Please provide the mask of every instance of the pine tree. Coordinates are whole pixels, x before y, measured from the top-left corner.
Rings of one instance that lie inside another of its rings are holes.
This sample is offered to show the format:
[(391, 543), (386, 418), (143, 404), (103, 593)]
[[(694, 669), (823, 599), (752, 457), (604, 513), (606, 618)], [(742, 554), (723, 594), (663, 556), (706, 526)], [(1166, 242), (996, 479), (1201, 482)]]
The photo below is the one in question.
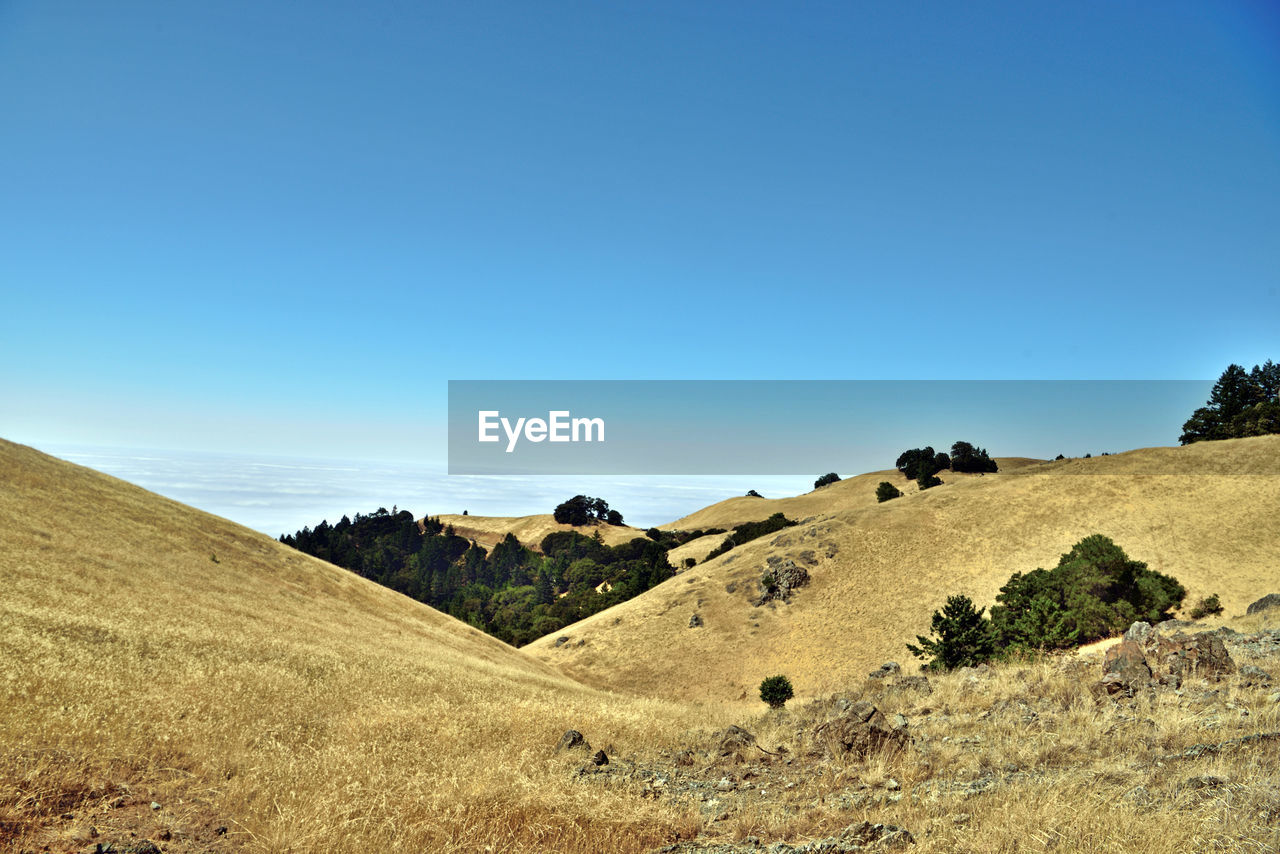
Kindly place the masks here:
[(961, 666), (972, 666), (992, 659), (996, 652), (995, 638), (990, 622), (983, 617), (983, 609), (976, 609), (972, 600), (962, 595), (949, 596), (942, 611), (935, 611), (932, 618), (932, 637), (916, 636), (920, 646), (907, 644), (909, 651), (918, 658), (928, 658), (927, 668), (933, 670), (951, 670)]

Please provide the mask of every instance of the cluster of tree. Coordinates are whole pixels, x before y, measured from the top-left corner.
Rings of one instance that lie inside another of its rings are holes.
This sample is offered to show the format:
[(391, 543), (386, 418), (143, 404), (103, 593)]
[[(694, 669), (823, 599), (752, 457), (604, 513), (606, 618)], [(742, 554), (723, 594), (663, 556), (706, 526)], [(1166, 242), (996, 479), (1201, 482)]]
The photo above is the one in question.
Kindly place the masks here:
[(815, 490), (840, 481), (841, 479), (837, 473), (832, 472), (824, 475), (815, 480), (814, 485)]
[(762, 521), (744, 523), (735, 527), (725, 539), (720, 546), (710, 552), (704, 560), (710, 560), (729, 551), (737, 546), (787, 527), (798, 525), (797, 521), (787, 519), (783, 513), (779, 512), (774, 514)]
[(904, 476), (913, 479), (932, 476), (943, 470), (949, 470), (961, 473), (982, 473), (999, 471), (996, 462), (990, 458), (986, 450), (964, 441), (957, 441), (952, 446), (950, 455), (944, 452), (935, 452), (932, 446), (904, 451), (896, 461), (895, 466)]
[(555, 507), (553, 515), (556, 523), (582, 526), (597, 522), (603, 522), (610, 525), (619, 526), (624, 524), (622, 514), (616, 510), (611, 510), (606, 500), (582, 495), (577, 495)]
[(452, 615), (507, 642), (519, 646), (647, 590), (675, 574), (666, 556), (669, 548), (692, 535), (672, 534), (660, 542), (642, 537), (610, 548), (602, 542), (598, 530), (591, 538), (575, 531), (552, 532), (540, 544), (541, 554), (524, 546), (510, 533), (489, 551), (431, 517), (418, 524), (410, 512), (380, 509), (371, 515), (342, 519), (336, 526), (323, 523), (280, 538), (281, 542), (338, 565)]
[(1038, 569), (1027, 574), (1015, 573), (1001, 589), (988, 619), (967, 596), (951, 596), (942, 610), (933, 614), (931, 637), (917, 636), (919, 646), (908, 644), (908, 649), (917, 657), (929, 659), (927, 668), (950, 669), (1012, 654), (1071, 648), (1119, 633), (1138, 620), (1154, 623), (1170, 618), (1172, 611), (1180, 607), (1187, 591), (1175, 578), (1149, 569), (1145, 563), (1130, 559), (1118, 545), (1104, 535), (1096, 534), (1079, 541), (1051, 570)]
[(1180, 443), (1184, 445), (1199, 441), (1246, 437), (1280, 433), (1280, 366), (1268, 360), (1264, 365), (1254, 367), (1248, 373), (1239, 365), (1231, 364), (1218, 379), (1205, 406), (1197, 409), (1183, 425)]

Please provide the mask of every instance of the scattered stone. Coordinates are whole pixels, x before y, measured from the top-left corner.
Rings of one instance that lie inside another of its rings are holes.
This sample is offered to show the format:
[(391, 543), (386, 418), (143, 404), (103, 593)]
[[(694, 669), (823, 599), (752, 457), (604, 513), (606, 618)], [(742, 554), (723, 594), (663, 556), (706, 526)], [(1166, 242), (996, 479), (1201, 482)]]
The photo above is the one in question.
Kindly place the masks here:
[(228, 830), (227, 826), (223, 825), (219, 825), (215, 830), (215, 835), (222, 836), (227, 834)]
[(558, 648), (569, 642), (570, 638), (569, 636), (561, 636), (555, 641), (554, 646)]
[(910, 832), (896, 825), (874, 824), (864, 821), (857, 825), (850, 825), (836, 835), (806, 843), (794, 844), (779, 842), (764, 848), (757, 837), (748, 837), (739, 843), (721, 843), (706, 841), (682, 842), (659, 849), (653, 854), (749, 854), (763, 852), (770, 854), (855, 854), (868, 851), (882, 851), (914, 844), (915, 840)]
[(900, 673), (902, 667), (896, 662), (890, 661), (884, 663), (876, 670), (869, 673), (869, 678), (874, 679), (883, 679)]
[(700, 614), (694, 613), (691, 617), (688, 624), (689, 628), (695, 628), (702, 627), (704, 624), (703, 619)]
[(1280, 593), (1271, 593), (1257, 600), (1249, 605), (1246, 610), (1246, 615), (1251, 615), (1268, 609), (1280, 607)]
[(609, 758), (603, 750), (598, 750), (592, 757), (593, 764), (597, 766), (604, 766), (609, 764)]
[(590, 752), (591, 746), (586, 740), (582, 733), (574, 729), (569, 729), (562, 736), (556, 747), (556, 751), (580, 749)]
[(932, 694), (932, 687), (927, 677), (921, 676), (906, 676), (895, 679), (891, 687), (898, 690), (907, 690), (918, 691), (925, 694)]
[(161, 804), (153, 800), (150, 804), (150, 808), (154, 811), (161, 810)]
[(1245, 687), (1262, 686), (1266, 686), (1271, 684), (1272, 678), (1270, 673), (1255, 665), (1247, 664), (1240, 667), (1238, 672)]

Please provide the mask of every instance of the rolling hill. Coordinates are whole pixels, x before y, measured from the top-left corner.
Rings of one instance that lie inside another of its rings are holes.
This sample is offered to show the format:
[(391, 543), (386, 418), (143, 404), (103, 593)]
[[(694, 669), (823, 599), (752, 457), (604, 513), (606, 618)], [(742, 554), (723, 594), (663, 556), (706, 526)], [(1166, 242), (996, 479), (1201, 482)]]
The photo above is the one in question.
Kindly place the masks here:
[(539, 514), (520, 517), (488, 517), (452, 514), (445, 514), (437, 517), (442, 524), (453, 527), (456, 534), (474, 540), (486, 548), (491, 548), (504, 538), (507, 533), (513, 534), (521, 543), (530, 548), (538, 549), (541, 542), (547, 535), (554, 532), (575, 530), (588, 536), (599, 530), (604, 544), (614, 546), (645, 535), (643, 530), (624, 525), (616, 526), (601, 523), (594, 525), (576, 527), (555, 522), (552, 514)]
[(583, 687), (546, 664), (431, 609), (245, 528), (25, 447), (0, 440), (0, 803), (0, 849), (76, 851), (131, 837), (164, 840), (165, 852), (247, 850), (270, 851), (477, 851), (487, 844), (514, 851), (598, 851), (600, 838), (622, 851), (645, 850), (669, 839), (687, 813), (669, 804), (622, 802), (622, 795), (577, 787), (552, 747), (570, 725), (639, 754), (666, 745), (696, 720), (689, 708), (660, 701), (620, 699)]
[[(895, 472), (861, 475), (796, 498), (775, 500), (733, 498), (671, 523), (671, 528), (723, 525), (781, 510), (804, 524), (749, 543), (682, 574), (636, 598), (532, 643), (526, 650), (588, 684), (650, 696), (704, 700), (749, 699), (763, 676), (779, 673), (790, 675), (800, 695), (814, 695), (857, 680), (885, 660), (910, 661), (904, 644), (927, 630), (931, 613), (952, 593), (962, 593), (987, 606), (1012, 573), (1050, 566), (1077, 541), (1094, 532), (1109, 536), (1133, 557), (1181, 580), (1188, 589), (1187, 605), (1216, 592), (1230, 614), (1241, 613), (1248, 602), (1275, 587), (1280, 573), (1280, 435), (1046, 463), (1001, 461), (1001, 473), (982, 476), (943, 474), (946, 485), (920, 493)], [(771, 558), (805, 567), (811, 580), (789, 600), (755, 607), (760, 576)], [(908, 495), (877, 505), (872, 491), (881, 479), (893, 479)], [(695, 613), (703, 625), (689, 627)]]

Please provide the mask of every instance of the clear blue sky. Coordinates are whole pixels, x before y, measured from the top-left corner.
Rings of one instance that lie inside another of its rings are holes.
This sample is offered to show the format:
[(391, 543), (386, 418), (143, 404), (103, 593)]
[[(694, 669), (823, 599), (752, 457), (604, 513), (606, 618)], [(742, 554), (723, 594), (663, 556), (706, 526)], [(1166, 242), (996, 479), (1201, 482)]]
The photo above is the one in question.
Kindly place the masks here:
[(75, 2), (0, 0), (0, 436), (34, 444), (70, 442), (229, 451), (443, 459), (445, 384), (449, 378), (964, 378), (1213, 378), (1229, 363), (1280, 357), (1280, 10), (1274, 2), (912, 3)]

